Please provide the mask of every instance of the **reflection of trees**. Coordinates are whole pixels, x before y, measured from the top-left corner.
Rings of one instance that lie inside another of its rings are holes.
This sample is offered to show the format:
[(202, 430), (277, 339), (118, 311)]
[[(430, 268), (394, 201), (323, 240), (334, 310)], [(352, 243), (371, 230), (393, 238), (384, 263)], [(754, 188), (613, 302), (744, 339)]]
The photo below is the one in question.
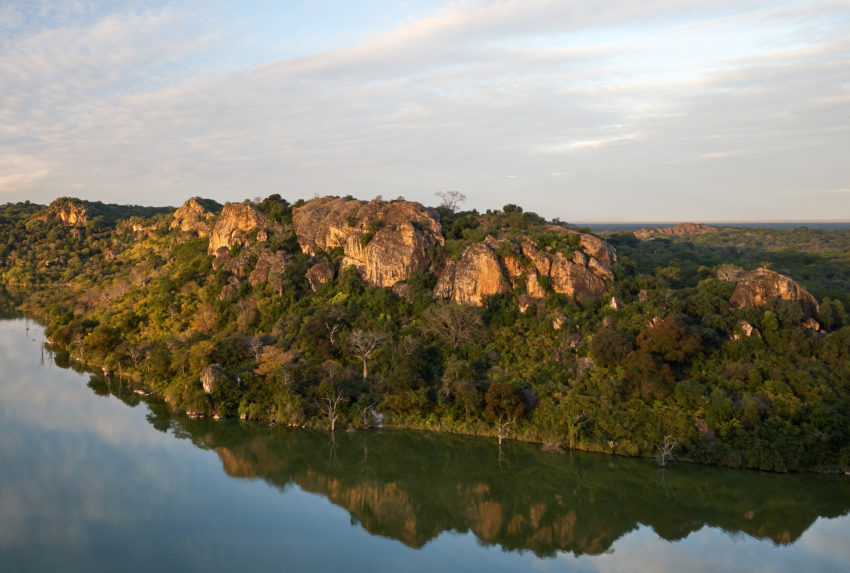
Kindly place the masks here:
[(348, 433), (334, 436), (334, 463), (328, 464), (327, 433), (256, 426), (235, 422), (187, 421), (179, 422), (201, 447), (214, 447), (227, 473), (235, 477), (259, 477), (282, 488), (293, 483), (305, 490), (321, 494), (350, 512), (353, 519), (369, 532), (398, 540), (412, 547), (420, 547), (444, 531), (472, 532), (484, 543), (549, 555), (557, 551), (599, 554), (640, 523), (651, 526), (663, 539), (677, 540), (707, 525), (787, 544), (797, 539), (818, 516), (836, 516), (850, 509), (850, 484), (833, 476), (764, 474), (680, 464), (661, 475), (654, 462), (578, 453), (572, 456), (545, 453), (533, 446), (511, 442), (501, 445), (510, 460), (510, 472), (493, 460), (493, 441), (411, 432)]
[[(838, 476), (770, 474), (682, 464), (661, 471), (653, 461), (579, 453), (564, 455), (545, 453), (535, 446), (512, 442), (502, 444), (502, 457), (494, 460), (494, 443), (490, 440), (426, 433), (391, 431), (330, 434), (322, 432), (274, 427), (231, 420), (223, 422), (174, 418), (159, 401), (150, 401), (148, 419), (159, 431), (171, 430), (176, 438), (190, 439), (197, 447), (216, 451), (227, 474), (235, 478), (260, 478), (282, 489), (294, 483), (306, 491), (320, 493), (349, 512), (352, 519), (369, 532), (395, 539), (411, 547), (421, 547), (444, 531), (473, 532), (483, 543), (497, 545), (507, 550), (530, 550), (542, 556), (565, 550), (577, 554), (603, 554), (621, 536), (642, 524), (651, 526), (662, 539), (677, 540), (707, 525), (784, 544), (795, 541), (820, 516), (833, 518), (850, 510), (850, 483)], [(121, 383), (108, 385), (102, 377), (92, 376), (89, 384), (96, 393), (119, 395)], [(126, 391), (121, 398), (133, 407), (140, 400), (135, 394)]]

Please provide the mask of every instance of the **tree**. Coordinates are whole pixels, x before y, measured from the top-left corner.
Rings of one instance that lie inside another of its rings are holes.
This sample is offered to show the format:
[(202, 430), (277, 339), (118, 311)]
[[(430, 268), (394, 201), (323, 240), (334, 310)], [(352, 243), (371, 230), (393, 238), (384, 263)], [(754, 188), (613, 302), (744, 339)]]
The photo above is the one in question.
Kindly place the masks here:
[(258, 336), (256, 336), (251, 338), (249, 345), (252, 353), (254, 354), (255, 360), (259, 360), (263, 348), (262, 339)]
[(331, 425), (331, 432), (334, 432), (336, 423), (342, 414), (341, 408), (344, 397), (343, 392), (332, 390), (329, 384), (320, 396), (320, 401), (316, 406), (322, 413), (328, 417)]
[(513, 385), (507, 382), (498, 382), (491, 385), (485, 396), (486, 407), (485, 414), (496, 423), (498, 433), (499, 443), (506, 434), (507, 427), (515, 423), (517, 419), (525, 413), (525, 405), (519, 393)]
[(335, 336), (340, 325), (340, 321), (344, 316), (344, 310), (337, 305), (331, 305), (326, 310), (324, 316), (324, 323), (329, 335), (329, 340), (333, 346), (335, 343)]
[(362, 359), (363, 369), (363, 379), (365, 380), (368, 375), (367, 360), (374, 351), (382, 345), (385, 337), (383, 333), (374, 331), (364, 331), (358, 328), (354, 328), (349, 337), (349, 342), (352, 349)]
[(441, 380), (442, 384), (440, 391), (446, 398), (450, 397), (452, 391), (467, 383), (471, 377), (471, 371), (467, 362), (453, 355), (448, 358), (444, 372)]
[(677, 318), (673, 316), (655, 321), (637, 336), (637, 346), (642, 350), (658, 354), (667, 362), (683, 362), (690, 356), (702, 349), (702, 341), (699, 335), (695, 331), (684, 324)]
[(427, 333), (432, 334), (442, 339), (455, 351), (459, 346), (472, 340), (479, 331), (482, 325), (481, 317), (473, 310), (448, 301), (441, 301), (427, 308), (424, 314), (424, 323), (423, 330)]
[(447, 191), (440, 191), (435, 193), (441, 200), (440, 207), (444, 208), (453, 213), (457, 210), (458, 205), (466, 200), (466, 196), (461, 192), (454, 190), (449, 190)]
[(594, 334), (590, 342), (590, 351), (595, 361), (602, 366), (610, 368), (616, 366), (622, 362), (632, 349), (632, 343), (626, 336), (613, 328), (609, 327), (603, 327)]
[(659, 453), (655, 456), (656, 461), (660, 467), (665, 467), (668, 462), (675, 459), (674, 452), (678, 444), (678, 439), (670, 435), (665, 435), (663, 444), (658, 447)]

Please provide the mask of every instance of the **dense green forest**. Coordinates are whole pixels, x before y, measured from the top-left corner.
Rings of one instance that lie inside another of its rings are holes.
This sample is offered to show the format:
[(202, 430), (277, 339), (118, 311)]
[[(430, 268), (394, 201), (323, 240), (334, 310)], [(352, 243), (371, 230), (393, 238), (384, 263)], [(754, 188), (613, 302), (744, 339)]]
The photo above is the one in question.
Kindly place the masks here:
[[(403, 289), (367, 286), (354, 266), (344, 266), (341, 248), (305, 255), (295, 237), (292, 205), (275, 195), (250, 205), (268, 221), (268, 238), (253, 230), (224, 257), (208, 254), (209, 239), (173, 227), (173, 210), (85, 203), (89, 214), (81, 224), (65, 224), (56, 217), (65, 199), (48, 206), (20, 203), (0, 206), (0, 296), (44, 323), (52, 345), (71, 360), (107, 370), (161, 396), (171, 407), (197, 416), (246, 418), (317, 428), (369, 428), (375, 424), (495, 436), (539, 442), (551, 448), (572, 448), (626, 455), (654, 456), (667, 440), (679, 460), (772, 470), (850, 470), (850, 231), (791, 230), (721, 229), (720, 233), (639, 239), (630, 232), (603, 237), (618, 251), (604, 295), (582, 303), (552, 289), (547, 276), (537, 279), (545, 295), (529, 304), (525, 287), (485, 297), (480, 307), (460, 305), (434, 296), (439, 273), (471, 245), (492, 237), (528, 237), (548, 252), (576, 252), (578, 234), (558, 232), (559, 221), (550, 222), (515, 205), (484, 213), (438, 208), (444, 244), (430, 247), (431, 267), (410, 273)], [(729, 304), (740, 272), (764, 267), (795, 279), (818, 299), (817, 327), (804, 327), (805, 310), (798, 301), (772, 298), (753, 308)], [(305, 275), (319, 261), (339, 270), (321, 286), (313, 285)], [(364, 248), (380, 230), (379, 223), (359, 238)], [(271, 253), (286, 261), (274, 272), (268, 269)], [(212, 226), (222, 210), (208, 201)]]

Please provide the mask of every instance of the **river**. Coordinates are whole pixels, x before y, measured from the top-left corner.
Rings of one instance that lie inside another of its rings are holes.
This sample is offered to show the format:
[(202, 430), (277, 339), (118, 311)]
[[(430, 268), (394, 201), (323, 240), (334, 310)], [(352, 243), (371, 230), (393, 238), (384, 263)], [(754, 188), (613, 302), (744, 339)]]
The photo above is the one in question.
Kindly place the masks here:
[(847, 571), (850, 567), (850, 476), (783, 475), (682, 464), (659, 470), (651, 460), (578, 453), (550, 454), (533, 445), (485, 439), (402, 431), (331, 434), (231, 421), (192, 420), (172, 414), (157, 400), (142, 399), (119, 381), (74, 370), (42, 347), (43, 332), (37, 324), (20, 319), (0, 323), (0, 571), (217, 571), (518, 571)]

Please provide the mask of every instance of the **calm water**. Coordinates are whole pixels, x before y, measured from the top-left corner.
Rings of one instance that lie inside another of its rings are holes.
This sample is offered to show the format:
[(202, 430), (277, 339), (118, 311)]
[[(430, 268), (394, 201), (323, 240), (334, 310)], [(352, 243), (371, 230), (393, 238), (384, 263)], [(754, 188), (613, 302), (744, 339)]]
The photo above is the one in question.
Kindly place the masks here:
[(850, 566), (850, 478), (844, 476), (774, 475), (679, 464), (660, 472), (650, 461), (594, 455), (555, 455), (528, 445), (508, 443), (500, 451), (495, 441), (406, 432), (338, 434), (276, 428), (234, 421), (216, 422), (173, 418), (158, 402), (145, 403), (119, 383), (60, 367), (40, 347), (41, 328), (20, 320), (0, 322), (0, 571), (282, 570), (287, 571), (519, 571), (847, 571)]

